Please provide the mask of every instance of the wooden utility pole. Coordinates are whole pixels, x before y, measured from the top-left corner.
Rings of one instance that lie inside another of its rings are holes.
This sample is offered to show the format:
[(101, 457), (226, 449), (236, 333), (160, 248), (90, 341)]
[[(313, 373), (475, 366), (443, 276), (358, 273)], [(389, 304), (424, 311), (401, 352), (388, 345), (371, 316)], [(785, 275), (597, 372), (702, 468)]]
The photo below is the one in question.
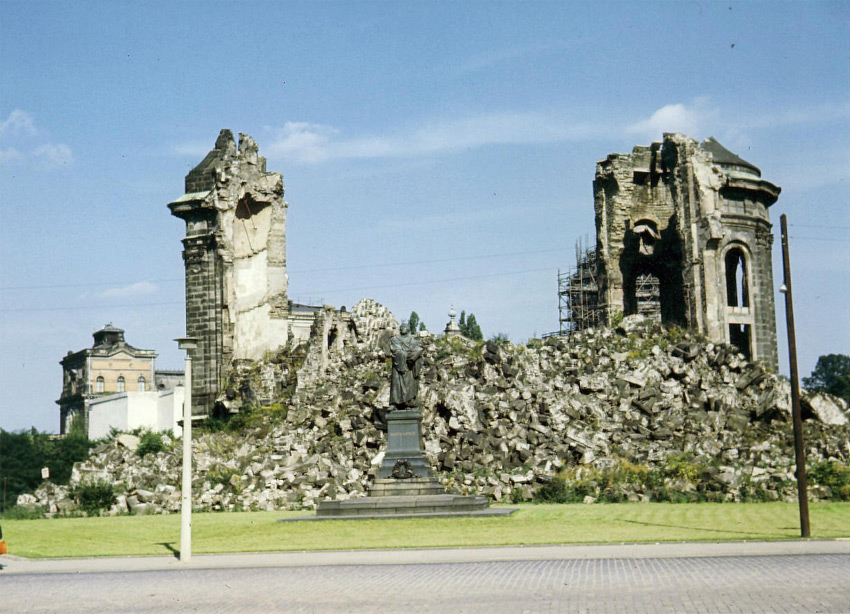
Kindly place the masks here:
[(799, 389), (794, 321), (790, 264), (786, 215), (782, 214), (780, 218), (784, 277), (783, 284), (780, 290), (785, 296), (787, 335), (789, 354), (793, 424), (796, 464), (796, 473), (801, 531), (801, 536), (805, 538), (810, 537), (810, 530), (807, 493), (807, 483)]

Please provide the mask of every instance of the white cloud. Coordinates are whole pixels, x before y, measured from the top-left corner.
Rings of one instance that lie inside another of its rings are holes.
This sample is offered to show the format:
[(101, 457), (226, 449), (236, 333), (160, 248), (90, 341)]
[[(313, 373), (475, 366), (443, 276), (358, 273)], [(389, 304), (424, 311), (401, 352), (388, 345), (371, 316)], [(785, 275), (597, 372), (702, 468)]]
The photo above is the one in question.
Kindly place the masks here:
[(63, 144), (51, 145), (53, 144), (47, 144), (39, 147), (34, 150), (33, 155), (44, 160), (51, 165), (58, 166), (69, 165), (73, 163), (73, 156), (71, 150), (67, 145)]
[(19, 109), (14, 109), (5, 120), (0, 120), (0, 164), (16, 161), (21, 162), (28, 160), (39, 160), (48, 167), (58, 167), (70, 165), (74, 161), (72, 152), (69, 146), (65, 144), (50, 142), (42, 132), (37, 129), (33, 117), (28, 113)]
[(158, 286), (148, 281), (142, 281), (120, 287), (110, 288), (100, 293), (99, 296), (103, 298), (127, 298), (153, 294), (158, 291)]
[(708, 125), (715, 113), (708, 109), (705, 99), (700, 99), (690, 106), (680, 103), (665, 105), (654, 112), (650, 117), (627, 126), (626, 131), (632, 134), (637, 134), (651, 139), (658, 138), (664, 133), (679, 132), (698, 139), (703, 137)]
[(605, 129), (570, 121), (570, 118), (539, 113), (520, 113), (504, 112), (464, 118), (437, 120), (406, 132), (346, 139), (340, 137), (340, 131), (330, 126), (300, 122), (289, 122), (276, 134), (277, 140), (271, 144), (269, 151), (304, 162), (320, 162), (331, 159), (401, 158), (438, 155), (493, 145), (510, 144), (539, 144), (586, 139), (596, 135)]
[(327, 159), (331, 153), (331, 139), (338, 134), (337, 130), (329, 126), (304, 122), (286, 122), (276, 136), (276, 141), (271, 145), (270, 150), (275, 153), (290, 157), (306, 162), (318, 162)]
[(0, 136), (9, 133), (23, 133), (33, 135), (37, 132), (35, 128), (32, 116), (28, 113), (19, 109), (14, 109), (6, 120), (0, 120)]
[(701, 97), (688, 104), (680, 103), (668, 104), (658, 109), (648, 118), (627, 125), (626, 132), (650, 139), (659, 139), (663, 133), (680, 132), (698, 140), (712, 136), (719, 138), (725, 144), (739, 147), (753, 142), (752, 132), (762, 130), (774, 130), (805, 125), (814, 125), (840, 121), (846, 125), (847, 120), (846, 105), (824, 105), (801, 108), (778, 109), (770, 112), (759, 112), (755, 113), (739, 109), (733, 113), (710, 104), (709, 98)]

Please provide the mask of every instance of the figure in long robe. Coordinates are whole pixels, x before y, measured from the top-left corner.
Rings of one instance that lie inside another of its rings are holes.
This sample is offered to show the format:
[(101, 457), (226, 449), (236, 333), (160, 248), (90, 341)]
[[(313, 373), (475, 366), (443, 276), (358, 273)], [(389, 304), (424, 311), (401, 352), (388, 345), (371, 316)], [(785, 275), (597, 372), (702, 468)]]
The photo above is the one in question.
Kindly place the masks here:
[(422, 349), (416, 338), (412, 335), (408, 323), (403, 323), (400, 328), (400, 334), (393, 337), (390, 342), (390, 350), (392, 357), (392, 366), (390, 396), (390, 411), (418, 407), (419, 380), (423, 362)]

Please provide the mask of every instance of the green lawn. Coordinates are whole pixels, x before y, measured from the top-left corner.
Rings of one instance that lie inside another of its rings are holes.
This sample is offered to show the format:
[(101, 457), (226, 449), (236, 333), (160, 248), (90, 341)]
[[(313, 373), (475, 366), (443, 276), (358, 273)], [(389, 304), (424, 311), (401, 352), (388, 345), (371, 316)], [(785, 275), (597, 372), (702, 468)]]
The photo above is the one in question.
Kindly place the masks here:
[[(283, 517), (305, 516), (304, 512), (205, 513), (193, 514), (193, 553), (305, 550), (539, 544), (707, 540), (774, 540), (799, 538), (798, 506), (794, 503), (715, 504), (650, 504), (570, 505), (520, 505), (520, 511), (507, 517), (363, 520), (277, 523)], [(2, 520), (2, 528), (10, 554), (35, 558), (50, 557), (143, 555), (165, 555), (179, 548), (180, 514), (164, 516), (134, 516), (40, 520)], [(813, 538), (850, 537), (850, 503), (819, 503), (809, 506)]]

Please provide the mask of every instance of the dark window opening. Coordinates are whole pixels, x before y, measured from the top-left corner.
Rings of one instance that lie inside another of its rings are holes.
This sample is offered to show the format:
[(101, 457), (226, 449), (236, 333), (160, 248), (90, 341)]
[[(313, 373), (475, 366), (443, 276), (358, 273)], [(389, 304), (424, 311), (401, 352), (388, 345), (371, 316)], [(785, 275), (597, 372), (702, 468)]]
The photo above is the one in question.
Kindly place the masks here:
[(749, 293), (745, 254), (740, 249), (735, 248), (728, 251), (725, 257), (727, 301), (727, 305), (731, 307), (749, 307)]
[(738, 349), (744, 355), (747, 360), (751, 360), (751, 329), (750, 325), (742, 324), (729, 324), (729, 333), (730, 343)]
[(624, 248), (618, 260), (623, 281), (623, 315), (641, 314), (666, 324), (684, 325), (688, 323), (683, 279), (681, 242), (677, 230), (678, 224), (674, 215), (667, 220), (667, 226), (660, 232), (656, 222), (646, 218), (638, 220), (626, 233)]

